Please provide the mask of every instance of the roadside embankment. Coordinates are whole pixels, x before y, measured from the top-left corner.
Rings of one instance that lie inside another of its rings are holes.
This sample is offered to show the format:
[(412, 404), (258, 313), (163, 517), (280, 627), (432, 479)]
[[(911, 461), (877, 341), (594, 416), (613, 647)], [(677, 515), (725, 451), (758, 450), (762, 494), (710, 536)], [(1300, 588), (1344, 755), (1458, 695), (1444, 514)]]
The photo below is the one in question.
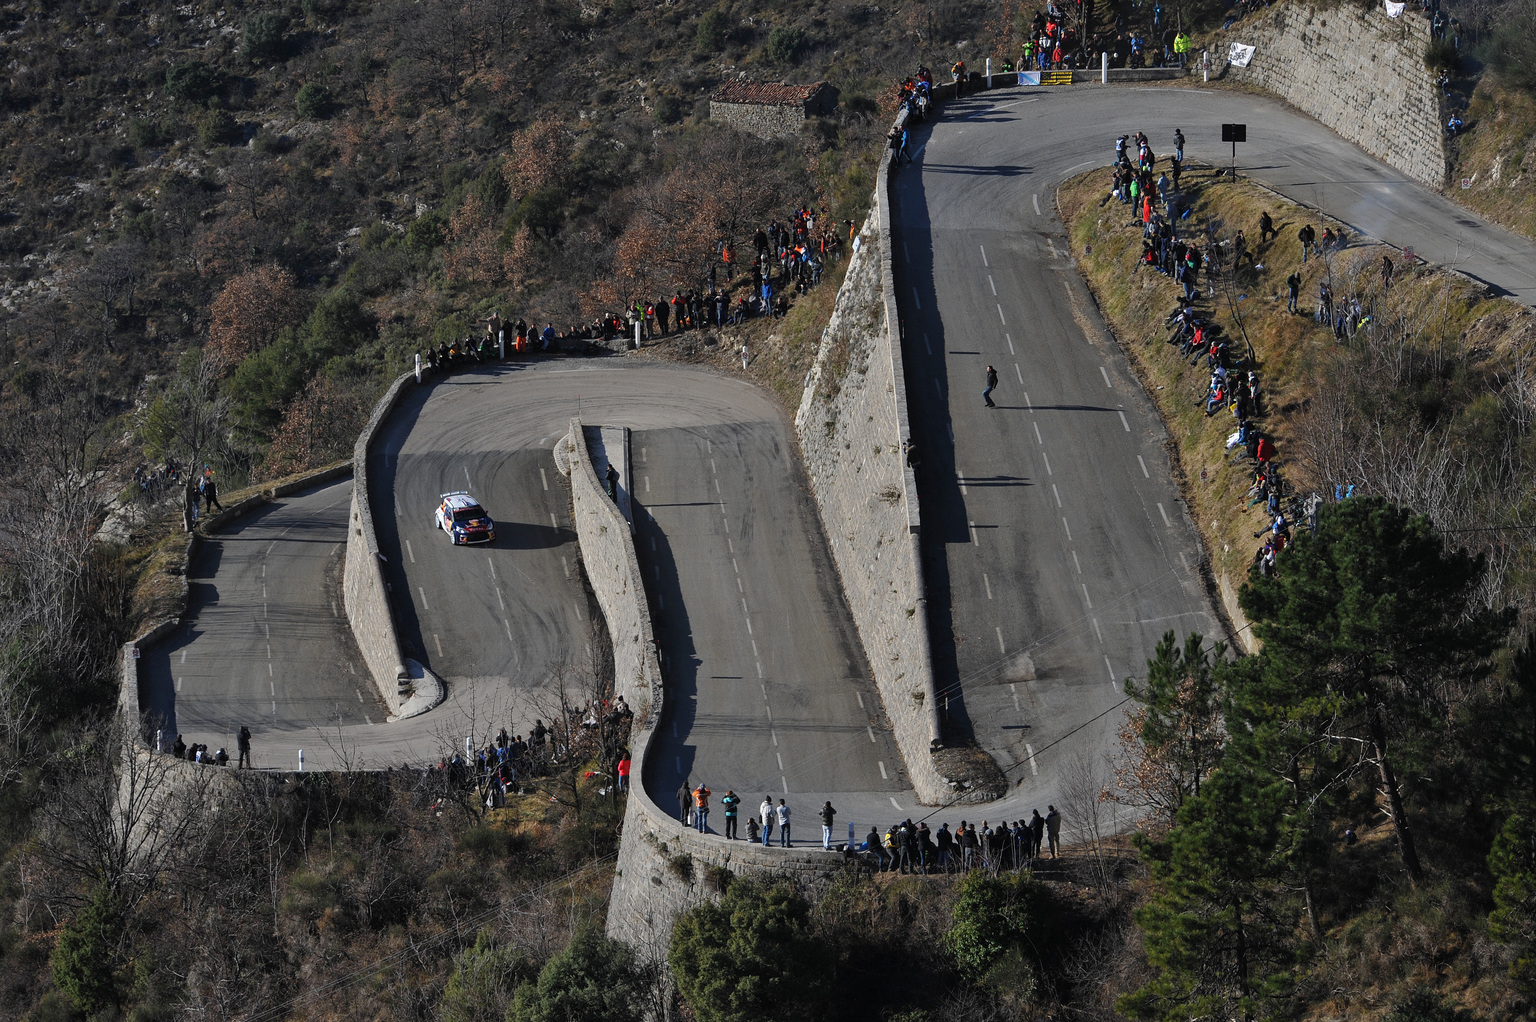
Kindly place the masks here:
[[(1437, 525), (1480, 533), (1520, 501), (1522, 483), (1497, 452), (1527, 441), (1502, 409), (1523, 400), (1511, 387), (1513, 367), (1536, 351), (1536, 317), (1512, 302), (1487, 298), (1482, 288), (1461, 275), (1408, 261), (1403, 252), (1367, 238), (1348, 236), (1344, 248), (1303, 258), (1299, 228), (1345, 230), (1339, 222), (1248, 182), (1193, 169), (1184, 176), (1190, 217), (1177, 222), (1205, 257), (1195, 305), (1200, 318), (1219, 327), (1229, 346), (1228, 368), (1257, 371), (1261, 394), (1251, 423), (1274, 444), (1276, 474), (1283, 485), (1276, 503), (1293, 529), (1303, 527), (1308, 497), (1330, 502), (1350, 492), (1377, 494), (1430, 515)], [(1209, 554), (1210, 580), (1242, 641), (1249, 639), (1236, 595), (1270, 534), (1271, 509), (1257, 485), (1255, 457), (1231, 438), (1239, 424), (1228, 400), (1211, 403), (1213, 369), (1205, 354), (1170, 345), (1167, 319), (1182, 295), (1173, 279), (1139, 263), (1143, 226), (1126, 205), (1104, 197), (1108, 169), (1089, 172), (1062, 185), (1057, 202), (1078, 265), (1120, 343), (1155, 401), (1174, 445), (1180, 482)], [(1251, 257), (1233, 267), (1235, 233), (1244, 229)], [(1279, 236), (1259, 241), (1259, 218), (1267, 210)], [(1297, 313), (1289, 312), (1287, 278), (1300, 275)]]

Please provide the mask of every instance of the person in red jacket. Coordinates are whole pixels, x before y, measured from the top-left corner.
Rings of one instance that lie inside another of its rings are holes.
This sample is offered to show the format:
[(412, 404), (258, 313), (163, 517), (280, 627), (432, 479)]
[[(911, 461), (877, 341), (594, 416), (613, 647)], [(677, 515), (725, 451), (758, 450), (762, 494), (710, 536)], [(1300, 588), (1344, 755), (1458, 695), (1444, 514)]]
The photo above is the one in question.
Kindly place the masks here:
[(1255, 453), (1255, 456), (1261, 467), (1266, 466), (1273, 457), (1275, 452), (1273, 445), (1268, 437), (1261, 437), (1258, 442)]
[(618, 791), (628, 790), (632, 764), (629, 749), (624, 749), (620, 753), (616, 769)]

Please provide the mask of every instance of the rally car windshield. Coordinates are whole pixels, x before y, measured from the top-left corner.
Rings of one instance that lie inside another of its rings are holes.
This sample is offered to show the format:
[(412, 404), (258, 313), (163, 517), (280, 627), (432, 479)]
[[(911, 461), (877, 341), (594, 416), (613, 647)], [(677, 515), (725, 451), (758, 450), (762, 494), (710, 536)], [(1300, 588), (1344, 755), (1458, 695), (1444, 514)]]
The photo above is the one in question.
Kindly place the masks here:
[(453, 510), (451, 514), (452, 520), (456, 523), (462, 523), (467, 522), (473, 519), (485, 517), (487, 513), (478, 505), (473, 505)]

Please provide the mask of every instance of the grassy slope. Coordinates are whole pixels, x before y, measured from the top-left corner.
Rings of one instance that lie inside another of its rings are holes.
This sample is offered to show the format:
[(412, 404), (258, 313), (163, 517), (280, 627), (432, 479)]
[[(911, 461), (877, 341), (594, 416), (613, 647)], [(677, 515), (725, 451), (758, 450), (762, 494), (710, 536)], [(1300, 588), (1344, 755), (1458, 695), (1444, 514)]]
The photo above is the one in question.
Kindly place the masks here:
[[(1528, 237), (1536, 237), (1536, 99), (1524, 92), (1502, 88), (1488, 75), (1477, 82), (1464, 118), (1467, 130), (1455, 148), (1450, 193), (1470, 208)], [(1471, 188), (1463, 190), (1458, 185), (1462, 178), (1471, 178)]]
[[(1417, 987), (1430, 987), (1484, 1018), (1520, 1017), (1529, 1010), (1499, 965), (1486, 933), (1487, 887), (1479, 865), (1453, 833), (1423, 827), (1432, 879), (1415, 891), (1402, 878), (1384, 816), (1361, 822), (1362, 841), (1319, 893), (1326, 942), (1301, 970), (1291, 1012), (1304, 1020), (1374, 1019)], [(1261, 509), (1243, 510), (1250, 475), (1223, 455), (1223, 444), (1233, 425), (1229, 412), (1206, 418), (1201, 407), (1207, 374), (1178, 359), (1161, 324), (1179, 292), (1172, 281), (1152, 271), (1130, 272), (1140, 248), (1140, 228), (1129, 223), (1128, 207), (1112, 202), (1100, 207), (1106, 173), (1102, 169), (1069, 181), (1058, 194), (1059, 209), (1070, 230), (1075, 257), (1115, 333), (1159, 406), (1186, 476), (1182, 483), (1224, 594), (1231, 594), (1244, 578), (1263, 517)], [(1352, 353), (1312, 318), (1318, 281), (1331, 271), (1341, 294), (1352, 264), (1368, 267), (1359, 280), (1368, 287), (1383, 251), (1400, 264), (1400, 253), (1374, 244), (1359, 244), (1326, 263), (1314, 257), (1305, 265), (1300, 317), (1285, 312), (1284, 281), (1301, 257), (1296, 232), (1304, 221), (1321, 228), (1334, 223), (1247, 182), (1218, 182), (1205, 171), (1186, 175), (1196, 223), (1218, 221), (1228, 235), (1240, 227), (1257, 235), (1258, 213), (1268, 209), (1282, 234), (1259, 251), (1260, 270), (1242, 275), (1243, 316), (1267, 393), (1262, 424), (1277, 437), (1282, 472), (1298, 489), (1324, 485), (1311, 458), (1307, 416), (1323, 391), (1337, 383), (1336, 368)], [(1508, 368), (1514, 346), (1530, 343), (1522, 325), (1530, 318), (1501, 301), (1485, 299), (1462, 279), (1420, 267), (1399, 276), (1389, 298), (1376, 294), (1378, 315), (1405, 310), (1431, 310), (1446, 346), (1470, 353), (1475, 377), (1494, 379)], [(1240, 337), (1232, 312), (1220, 298), (1201, 303), (1229, 333)], [(1439, 393), (1454, 402), (1475, 405), (1447, 384)]]
[[(1236, 423), (1228, 411), (1207, 418), (1202, 410), (1208, 376), (1203, 365), (1192, 369), (1167, 342), (1162, 320), (1175, 306), (1180, 292), (1172, 280), (1152, 271), (1130, 272), (1140, 251), (1140, 224), (1131, 225), (1128, 208), (1112, 201), (1101, 207), (1105, 171), (1094, 171), (1068, 182), (1058, 194), (1061, 213), (1071, 232), (1074, 253), (1106, 316), (1155, 399), (1176, 446), (1185, 476), (1185, 492), (1207, 545), (1217, 581), (1229, 605), (1259, 543), (1252, 534), (1264, 525), (1263, 508), (1246, 509), (1245, 492), (1253, 480), (1247, 466), (1234, 464), (1223, 445)], [(1385, 252), (1401, 267), (1402, 257), (1394, 248), (1360, 243), (1332, 260), (1311, 259), (1302, 267), (1297, 232), (1304, 222), (1318, 230), (1339, 224), (1246, 182), (1219, 181), (1206, 170), (1185, 174), (1196, 224), (1219, 223), (1227, 236), (1241, 228), (1257, 241), (1259, 212), (1269, 210), (1281, 235), (1257, 249), (1258, 270), (1243, 269), (1233, 293), (1257, 359), (1265, 396), (1263, 426), (1275, 438), (1282, 474), (1297, 492), (1331, 492), (1335, 480), (1320, 478), (1301, 441), (1303, 414), (1328, 379), (1330, 364), (1339, 347), (1330, 329), (1313, 322), (1319, 283), (1331, 274), (1341, 297), (1354, 268), (1364, 267), (1362, 287), (1380, 282), (1372, 270)], [(1427, 302), (1441, 312), (1443, 333), (1465, 339), (1473, 323), (1496, 314), (1509, 315), (1503, 303), (1482, 299), (1464, 280), (1419, 267), (1399, 272), (1392, 298), (1404, 305)], [(1242, 335), (1232, 308), (1218, 286), (1216, 299), (1205, 298), (1201, 305), (1240, 345)], [(1297, 265), (1303, 269), (1300, 316), (1286, 312), (1285, 279)], [(1497, 351), (1508, 326), (1501, 322), (1487, 346)]]

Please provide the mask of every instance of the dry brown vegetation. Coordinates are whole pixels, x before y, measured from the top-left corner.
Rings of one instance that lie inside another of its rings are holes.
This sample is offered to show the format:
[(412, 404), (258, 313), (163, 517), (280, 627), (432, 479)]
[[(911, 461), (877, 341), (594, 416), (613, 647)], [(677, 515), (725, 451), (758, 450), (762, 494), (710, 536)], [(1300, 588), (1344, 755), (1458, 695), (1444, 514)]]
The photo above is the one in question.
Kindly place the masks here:
[[(1343, 225), (1247, 182), (1233, 183), (1206, 170), (1184, 175), (1194, 211), (1180, 229), (1206, 252), (1212, 239), (1228, 245), (1238, 229), (1246, 231), (1257, 264), (1202, 277), (1200, 308), (1224, 328), (1237, 354), (1251, 341), (1264, 392), (1262, 426), (1275, 439), (1281, 471), (1297, 497), (1315, 492), (1332, 501), (1336, 485), (1349, 485), (1428, 513), (1444, 529), (1469, 529), (1468, 540), (1494, 557), (1494, 589), (1524, 606), (1531, 605), (1533, 578), (1526, 524), (1534, 511), (1526, 481), (1532, 456), (1530, 372), (1536, 353), (1536, 325), (1527, 309), (1486, 296), (1477, 284), (1444, 270), (1405, 262), (1402, 252), (1355, 236), (1345, 250), (1302, 262), (1297, 232), (1304, 223), (1341, 230)], [(1236, 424), (1230, 412), (1204, 415), (1207, 373), (1169, 346), (1164, 321), (1181, 295), (1174, 281), (1148, 269), (1132, 272), (1140, 246), (1140, 224), (1115, 200), (1103, 205), (1105, 173), (1098, 170), (1064, 185), (1058, 199), (1072, 236), (1074, 254), (1111, 326), (1153, 395), (1176, 446), (1187, 497), (1203, 532), (1221, 591), (1230, 595), (1245, 576), (1266, 517), (1262, 506), (1249, 507), (1250, 468), (1224, 447)], [(1319, 284), (1327, 282), (1340, 304), (1357, 299), (1368, 323), (1338, 340), (1331, 326), (1314, 322)], [(1286, 279), (1298, 267), (1303, 275), (1299, 316), (1286, 312)], [(1281, 234), (1265, 245), (1256, 245), (1260, 211), (1268, 210)], [(1390, 289), (1379, 273), (1384, 254), (1397, 266)]]

